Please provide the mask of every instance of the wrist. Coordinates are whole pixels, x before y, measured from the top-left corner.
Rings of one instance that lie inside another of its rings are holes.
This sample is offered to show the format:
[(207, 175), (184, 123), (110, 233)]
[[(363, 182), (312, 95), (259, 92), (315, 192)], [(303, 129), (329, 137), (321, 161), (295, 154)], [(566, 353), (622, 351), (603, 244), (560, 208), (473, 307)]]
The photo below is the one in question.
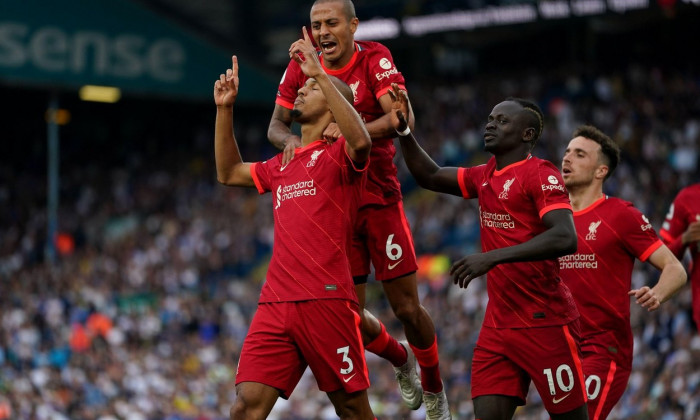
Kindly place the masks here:
[(404, 137), (409, 135), (410, 133), (411, 135), (411, 131), (409, 126), (408, 126), (402, 131), (396, 130), (396, 133), (400, 136)]

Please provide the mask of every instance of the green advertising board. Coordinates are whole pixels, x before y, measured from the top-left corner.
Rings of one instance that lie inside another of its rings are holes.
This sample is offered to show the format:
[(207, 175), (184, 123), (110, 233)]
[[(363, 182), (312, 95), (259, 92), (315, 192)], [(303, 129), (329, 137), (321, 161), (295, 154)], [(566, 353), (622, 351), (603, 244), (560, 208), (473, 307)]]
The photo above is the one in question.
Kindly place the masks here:
[[(172, 23), (139, 5), (128, 0), (1, 0), (0, 5), (0, 84), (42, 86), (54, 88), (73, 88), (88, 84), (120, 87), (125, 93), (149, 94), (202, 100), (211, 98), (213, 84), (219, 74), (231, 65), (231, 56), (236, 50), (225, 51), (198, 38)], [(250, 103), (272, 103), (278, 83), (239, 57), (241, 82), (240, 101)]]

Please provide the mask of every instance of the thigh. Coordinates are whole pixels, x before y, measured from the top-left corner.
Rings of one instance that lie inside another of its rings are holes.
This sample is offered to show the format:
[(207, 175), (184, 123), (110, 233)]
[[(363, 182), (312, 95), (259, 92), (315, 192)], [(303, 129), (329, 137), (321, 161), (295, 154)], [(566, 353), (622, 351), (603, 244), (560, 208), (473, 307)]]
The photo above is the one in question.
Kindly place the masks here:
[(380, 207), (368, 207), (362, 211), (366, 212), (366, 227), (367, 249), (375, 271), (375, 276), (378, 281), (391, 280), (415, 272), (417, 267), (414, 244), (408, 221), (403, 210), (402, 202)]
[(299, 381), (307, 365), (305, 361), (301, 358), (297, 347), (288, 333), (287, 328), (290, 303), (267, 303), (259, 305), (243, 344), (237, 370), (236, 379), (237, 385), (243, 382), (254, 382), (262, 384), (278, 389), (283, 398), (289, 397)]
[[(518, 405), (524, 405), (529, 387), (530, 379), (525, 370), (519, 366), (507, 357), (507, 336), (503, 334), (504, 330), (482, 326), (472, 359), (472, 375), (471, 392), (475, 402), (477, 397), (501, 395), (514, 398)], [(484, 401), (490, 401), (490, 399), (480, 399)], [(481, 406), (489, 406), (486, 402)]]
[(594, 353), (592, 352), (583, 354), (583, 370), (586, 377), (586, 386), (588, 398), (588, 411), (590, 420), (595, 420), (606, 419), (609, 414), (625, 392), (631, 371), (630, 364), (619, 364), (606, 354)]
[(319, 389), (325, 392), (332, 392), (342, 389), (349, 394), (369, 388), (369, 380), (360, 330), (360, 318), (357, 311), (357, 305), (351, 302), (337, 299), (323, 299), (296, 303), (297, 309), (293, 335), (302, 355), (307, 362), (318, 383)]
[(509, 340), (512, 344), (509, 348), (509, 357), (527, 372), (537, 389), (548, 412), (552, 414), (566, 413), (578, 408), (586, 403), (587, 399), (581, 357), (579, 347), (579, 338), (578, 319), (564, 326), (513, 329), (509, 331)]

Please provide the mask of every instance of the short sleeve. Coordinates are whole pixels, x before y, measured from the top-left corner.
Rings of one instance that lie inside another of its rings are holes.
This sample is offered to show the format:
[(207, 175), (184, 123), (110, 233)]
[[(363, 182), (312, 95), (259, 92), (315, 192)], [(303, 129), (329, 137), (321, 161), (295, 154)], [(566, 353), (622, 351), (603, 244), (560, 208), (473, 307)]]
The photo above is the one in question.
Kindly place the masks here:
[(290, 61), (280, 81), (275, 102), (276, 104), (288, 109), (293, 109), (296, 98), (299, 90), (306, 81), (306, 77), (299, 66), (295, 61), (291, 60)]
[(371, 54), (368, 59), (369, 73), (374, 76), (369, 78), (372, 82), (372, 91), (377, 99), (386, 94), (391, 87), (391, 83), (397, 83), (401, 89), (405, 89), (405, 80), (403, 76), (398, 70), (393, 60), (393, 58), (388, 48), (381, 44), (376, 43), (374, 49), (372, 49)]
[(462, 193), (463, 198), (467, 199), (476, 198), (478, 197), (478, 186), (483, 180), (486, 169), (486, 164), (474, 167), (466, 168), (462, 167), (458, 168), (457, 176), (458, 178), (458, 184)]
[(267, 192), (271, 191), (271, 187), (270, 164), (268, 160), (263, 162), (257, 162), (252, 164), (250, 168), (251, 174), (252, 177), (259, 194), (263, 194)]
[(615, 214), (614, 226), (619, 235), (622, 242), (627, 250), (641, 261), (646, 261), (651, 254), (663, 244), (658, 237), (648, 218), (632, 205), (628, 203), (628, 205)]
[(567, 209), (572, 210), (569, 197), (560, 173), (554, 165), (542, 159), (536, 167), (537, 172), (530, 177), (533, 181), (529, 185), (531, 194), (540, 217), (543, 218), (545, 214), (553, 210), (562, 209)]

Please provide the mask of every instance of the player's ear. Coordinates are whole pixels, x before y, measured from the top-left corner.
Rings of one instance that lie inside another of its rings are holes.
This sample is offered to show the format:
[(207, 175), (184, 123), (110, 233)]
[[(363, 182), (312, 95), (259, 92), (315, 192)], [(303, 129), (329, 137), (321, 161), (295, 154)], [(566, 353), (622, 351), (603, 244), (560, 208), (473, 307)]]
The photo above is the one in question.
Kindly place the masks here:
[(351, 33), (354, 35), (358, 27), (359, 23), (359, 19), (356, 17), (355, 17), (351, 19), (349, 24)]
[(529, 142), (533, 141), (535, 134), (535, 129), (532, 127), (527, 127), (523, 132), (522, 138), (524, 142)]
[(609, 167), (606, 165), (599, 165), (596, 169), (595, 174), (596, 178), (600, 179), (604, 179), (607, 175), (609, 171)]

